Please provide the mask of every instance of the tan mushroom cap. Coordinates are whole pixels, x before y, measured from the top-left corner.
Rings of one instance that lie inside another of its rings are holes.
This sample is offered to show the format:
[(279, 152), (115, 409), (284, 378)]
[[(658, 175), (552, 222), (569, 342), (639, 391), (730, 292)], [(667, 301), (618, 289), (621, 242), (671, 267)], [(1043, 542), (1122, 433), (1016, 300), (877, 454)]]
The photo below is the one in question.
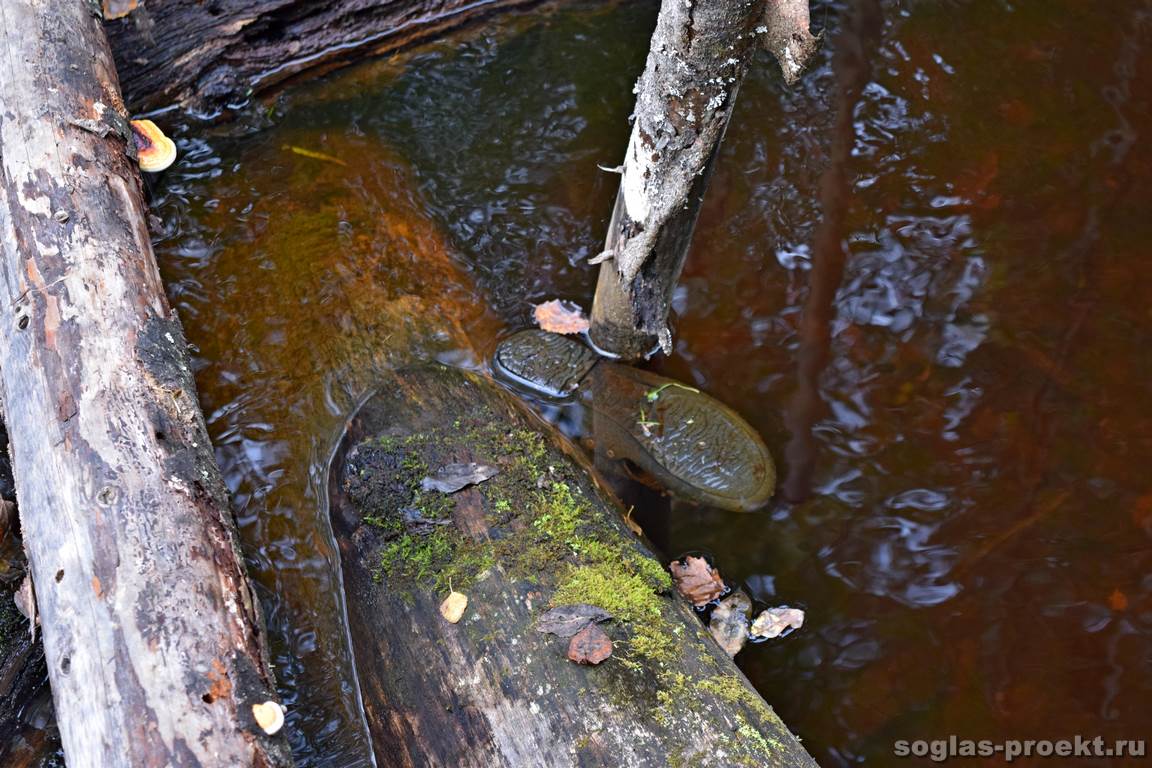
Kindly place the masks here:
[(175, 161), (177, 154), (174, 142), (170, 139), (150, 120), (131, 120), (131, 126), (137, 151), (139, 167), (144, 172), (157, 172), (165, 170)]

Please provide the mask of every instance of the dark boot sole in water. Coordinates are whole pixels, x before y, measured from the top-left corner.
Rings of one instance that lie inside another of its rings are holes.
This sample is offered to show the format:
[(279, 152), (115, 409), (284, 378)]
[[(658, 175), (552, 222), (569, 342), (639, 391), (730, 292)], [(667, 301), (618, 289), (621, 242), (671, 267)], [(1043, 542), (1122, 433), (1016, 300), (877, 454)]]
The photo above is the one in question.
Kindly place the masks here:
[(493, 366), (498, 375), (519, 387), (556, 399), (578, 394), (587, 400), (595, 417), (595, 440), (618, 458), (628, 459), (658, 479), (668, 490), (688, 500), (732, 511), (751, 511), (764, 506), (774, 493), (776, 474), (772, 457), (760, 436), (740, 415), (711, 396), (664, 377), (602, 359), (579, 341), (539, 330), (525, 330), (505, 339), (496, 349)]

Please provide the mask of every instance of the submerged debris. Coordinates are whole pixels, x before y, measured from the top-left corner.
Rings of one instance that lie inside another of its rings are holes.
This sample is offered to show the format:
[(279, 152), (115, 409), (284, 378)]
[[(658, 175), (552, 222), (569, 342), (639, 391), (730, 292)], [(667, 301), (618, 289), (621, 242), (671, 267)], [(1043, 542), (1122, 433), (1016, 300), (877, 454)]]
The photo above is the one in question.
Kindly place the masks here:
[(346, 167), (347, 163), (343, 160), (334, 156), (324, 153), (297, 146), (284, 144), (281, 149), (303, 157), (331, 163), (341, 166)]
[(720, 601), (713, 611), (709, 623), (709, 631), (718, 644), (732, 658), (742, 650), (748, 639), (748, 620), (752, 605), (748, 596), (741, 590)]
[(612, 616), (604, 609), (588, 604), (573, 604), (559, 606), (548, 611), (541, 615), (537, 622), (536, 628), (538, 632), (554, 634), (560, 637), (570, 637), (578, 633), (589, 625), (609, 620)]
[(611, 656), (613, 652), (613, 645), (609, 636), (596, 623), (591, 623), (572, 637), (569, 646), (567, 656), (569, 660), (578, 664), (597, 665), (601, 663)]
[(421, 480), (421, 489), (425, 491), (436, 491), (447, 494), (456, 492), (470, 485), (481, 483), (497, 475), (500, 471), (495, 467), (473, 462), (469, 463), (457, 463), (445, 465)]
[(804, 621), (805, 615), (803, 610), (784, 606), (766, 609), (756, 618), (751, 627), (751, 635), (758, 639), (769, 639), (779, 637), (801, 627)]
[(674, 561), (669, 565), (675, 585), (680, 594), (690, 601), (697, 607), (701, 607), (721, 596), (726, 588), (719, 572), (704, 558), (689, 555), (681, 561)]

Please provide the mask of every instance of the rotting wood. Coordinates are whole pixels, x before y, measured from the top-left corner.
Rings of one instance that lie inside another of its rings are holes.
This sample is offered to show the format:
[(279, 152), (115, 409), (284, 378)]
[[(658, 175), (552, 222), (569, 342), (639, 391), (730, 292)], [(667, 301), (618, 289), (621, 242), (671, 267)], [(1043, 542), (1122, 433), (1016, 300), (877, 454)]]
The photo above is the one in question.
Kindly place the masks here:
[[(672, 594), (668, 572), (626, 527), (618, 508), (571, 446), (514, 398), (482, 376), (441, 366), (424, 366), (392, 373), (352, 420), (329, 469), (328, 491), (341, 560), (356, 667), (376, 755), (382, 765), (522, 766), (574, 766), (578, 765), (815, 766), (811, 758), (711, 638), (686, 603)], [(616, 651), (597, 666), (578, 666), (565, 658), (570, 639), (540, 633), (534, 622), (551, 605), (585, 603), (605, 609), (615, 620), (600, 626), (611, 635)], [(449, 495), (421, 490), (420, 479), (442, 465), (475, 461), (500, 469), (490, 480)], [(467, 606), (459, 623), (448, 623), (439, 607), (451, 590), (467, 594)]]
[(808, 28), (807, 0), (698, 0), (686, 3), (679, 0), (663, 0), (645, 69), (636, 86), (637, 99), (632, 131), (621, 172), (621, 180), (603, 251), (594, 261), (602, 261), (591, 316), (590, 337), (603, 352), (628, 359), (642, 358), (658, 344), (667, 353), (671, 352), (671, 332), (667, 324), (671, 300), (685, 260), (704, 194), (740, 88), (757, 45), (764, 44), (777, 56), (788, 81), (794, 80), (816, 47)]
[[(23, 537), (38, 603), (45, 654), (64, 749), (70, 768), (137, 766), (283, 766), (292, 763), (283, 737), (270, 738), (256, 727), (250, 705), (276, 697), (259, 610), (243, 569), (225, 491), (199, 409), (181, 325), (165, 298), (148, 235), (139, 176), (129, 156), (126, 117), (111, 56), (95, 4), (70, 0), (5, 0), (0, 6), (0, 276), (5, 328), (0, 335), (0, 386), (9, 430)], [(106, 124), (106, 133), (80, 126)]]
[(251, 97), (270, 90), (305, 72), (312, 75), (370, 56), (392, 52), (432, 38), (500, 10), (530, 7), (542, 0), (149, 0), (126, 16), (107, 23), (126, 102), (137, 113), (174, 105), (207, 116), (247, 102)]

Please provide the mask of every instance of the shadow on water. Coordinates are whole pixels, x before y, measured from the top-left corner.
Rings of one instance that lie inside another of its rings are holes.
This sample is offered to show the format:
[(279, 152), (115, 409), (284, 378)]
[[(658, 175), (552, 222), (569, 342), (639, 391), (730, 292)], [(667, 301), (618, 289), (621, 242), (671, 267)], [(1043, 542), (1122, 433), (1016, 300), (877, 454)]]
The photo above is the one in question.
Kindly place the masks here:
[[(669, 555), (702, 549), (760, 602), (805, 605), (809, 623), (785, 640), (748, 647), (737, 661), (824, 766), (891, 763), (893, 740), (961, 735), (976, 738), (1145, 737), (1152, 686), (1152, 415), (1151, 261), (1152, 143), (1152, 8), (1135, 0), (1100, 6), (1069, 0), (859, 1), (816, 6), (829, 31), (821, 60), (796, 89), (786, 89), (765, 55), (743, 89), (675, 302), (677, 344), (659, 371), (705, 389), (746, 415), (781, 459), (787, 493), (761, 514), (736, 514), (670, 502), (635, 484), (625, 488), (640, 518)], [(478, 367), (502, 333), (527, 325), (531, 304), (557, 296), (589, 302), (596, 273), (583, 263), (601, 241), (618, 180), (594, 167), (618, 162), (656, 4), (589, 5), (509, 19), (393, 59), (366, 64), (282, 95), (247, 136), (178, 135), (184, 157), (157, 191), (162, 269), (196, 350), (199, 389), (268, 614), (300, 766), (366, 765), (320, 493), (324, 461), (351, 407), (381, 368), (420, 358)], [(586, 443), (578, 412), (550, 406), (545, 415)], [(291, 146), (325, 154), (342, 163), (298, 154)]]

